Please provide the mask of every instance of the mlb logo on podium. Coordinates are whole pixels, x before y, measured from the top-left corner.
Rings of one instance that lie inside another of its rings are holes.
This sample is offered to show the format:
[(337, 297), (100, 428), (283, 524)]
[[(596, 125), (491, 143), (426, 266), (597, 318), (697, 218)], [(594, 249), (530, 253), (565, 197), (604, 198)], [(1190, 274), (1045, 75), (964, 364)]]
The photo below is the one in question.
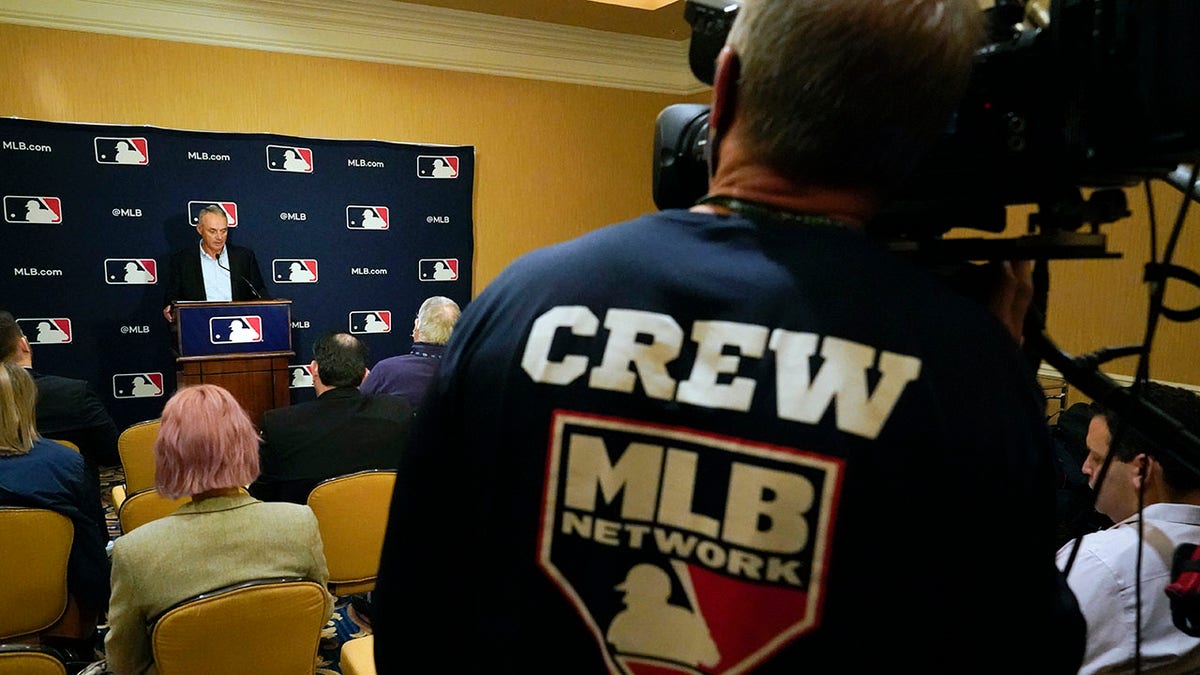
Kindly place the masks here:
[(17, 323), (24, 333), (30, 344), (66, 344), (72, 342), (73, 338), (71, 319), (67, 318), (28, 318), (24, 319), (17, 319)]
[(146, 138), (138, 137), (123, 138), (119, 137), (94, 137), (95, 162), (103, 164), (147, 165), (149, 161), (148, 143)]
[(417, 159), (417, 173), (419, 178), (438, 179), (452, 179), (458, 177), (459, 169), (459, 158), (455, 156), (435, 156), (419, 155)]
[(272, 270), (273, 278), (276, 283), (317, 283), (319, 277), (317, 259), (273, 259), (272, 264)]
[(110, 284), (155, 284), (157, 280), (156, 269), (156, 261), (152, 259), (105, 259), (104, 263), (105, 269), (105, 283)]
[(189, 222), (194, 227), (199, 224), (199, 220), (201, 211), (209, 206), (217, 206), (223, 210), (228, 220), (228, 228), (236, 227), (238, 223), (238, 208), (237, 203), (212, 200), (196, 200), (188, 202)]
[(267, 168), (272, 171), (300, 173), (313, 173), (313, 154), (310, 148), (275, 145), (266, 145)]
[(160, 397), (164, 395), (163, 374), (155, 371), (146, 373), (127, 373), (114, 375), (112, 379), (113, 385), (113, 396), (118, 399)]
[(454, 281), (458, 279), (458, 273), (459, 263), (458, 259), (421, 259), (419, 262), (419, 281)]
[(5, 221), (9, 223), (42, 223), (59, 224), (63, 222), (63, 213), (61, 201), (58, 197), (40, 196), (4, 196), (4, 209)]
[(210, 328), (210, 341), (214, 344), (249, 343), (262, 341), (262, 320), (260, 316), (254, 315), (245, 315), (241, 316), (232, 316), (214, 317), (209, 320)]
[(289, 387), (291, 389), (306, 388), (310, 388), (314, 387), (310, 365), (306, 364), (302, 365), (299, 364), (289, 365), (291, 376)]
[(386, 333), (390, 333), (392, 320), (390, 310), (372, 310), (370, 311), (353, 311), (349, 313), (349, 332), (353, 334)]
[(347, 228), (352, 229), (375, 230), (387, 230), (390, 226), (389, 208), (385, 206), (357, 205), (348, 205), (346, 209), (346, 218)]

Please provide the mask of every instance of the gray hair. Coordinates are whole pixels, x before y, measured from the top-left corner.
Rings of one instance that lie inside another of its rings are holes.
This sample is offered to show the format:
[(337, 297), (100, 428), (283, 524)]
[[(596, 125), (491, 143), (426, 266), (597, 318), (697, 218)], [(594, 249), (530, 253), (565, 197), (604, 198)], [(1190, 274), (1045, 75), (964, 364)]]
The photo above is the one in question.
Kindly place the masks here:
[(738, 54), (740, 64), (736, 108), (748, 147), (764, 163), (785, 175), (826, 185), (887, 190), (901, 181), (947, 126), (969, 79), (975, 50), (982, 42), (982, 14), (976, 0), (744, 0), (726, 43)]
[(421, 341), (436, 344), (444, 344), (449, 341), (453, 328), (461, 313), (459, 306), (452, 299), (442, 296), (434, 296), (425, 300), (418, 311), (417, 326)]

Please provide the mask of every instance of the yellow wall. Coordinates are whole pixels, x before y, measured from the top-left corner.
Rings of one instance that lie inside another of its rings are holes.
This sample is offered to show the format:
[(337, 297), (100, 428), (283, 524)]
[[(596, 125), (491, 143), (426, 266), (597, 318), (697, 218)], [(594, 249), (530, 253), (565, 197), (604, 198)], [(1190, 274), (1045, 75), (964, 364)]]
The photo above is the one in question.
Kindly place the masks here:
[(56, 121), (153, 125), (192, 130), (273, 133), (331, 138), (474, 145), (476, 149), (474, 292), (480, 291), (506, 264), (526, 252), (653, 209), (651, 164), (655, 118), (662, 108), (680, 99), (666, 95), (342, 60), (0, 24), (0, 82), (0, 115)]
[[(1109, 249), (1123, 255), (1118, 260), (1060, 260), (1051, 262), (1048, 319), (1049, 331), (1063, 349), (1076, 355), (1102, 347), (1142, 343), (1146, 333), (1149, 286), (1142, 281), (1143, 269), (1150, 253), (1150, 224), (1144, 187), (1125, 189), (1132, 215), (1129, 219), (1101, 227), (1109, 236)], [(1152, 379), (1200, 386), (1200, 322), (1179, 323), (1160, 318), (1154, 339), (1149, 374)], [(1182, 199), (1181, 192), (1156, 180), (1152, 185), (1157, 227), (1158, 255), (1160, 259)], [(1173, 263), (1200, 271), (1200, 205), (1193, 203), (1189, 209), (1182, 235), (1176, 247)], [(1200, 304), (1200, 292), (1173, 280), (1167, 286), (1166, 305), (1176, 309), (1189, 309)], [(1136, 357), (1111, 361), (1103, 370), (1110, 373), (1133, 375), (1136, 367)]]
[[(485, 286), (504, 266), (525, 252), (652, 209), (651, 160), (654, 122), (659, 110), (679, 99), (665, 95), (341, 60), (5, 25), (0, 25), (4, 56), (0, 61), (0, 115), (63, 121), (154, 125), (193, 130), (264, 132), (305, 136), (474, 145), (477, 149), (475, 223), (475, 293)], [(1143, 339), (1147, 293), (1140, 274), (1148, 250), (1149, 226), (1140, 188), (1128, 192), (1135, 218), (1104, 227), (1122, 260), (1051, 262), (1049, 330), (1063, 348), (1077, 354), (1101, 347), (1139, 342)], [(1200, 385), (1197, 325), (1162, 322), (1149, 372), (1156, 379)], [(1200, 267), (1200, 218), (1193, 209), (1179, 247), (1181, 265)], [(1161, 185), (1158, 190), (1160, 248), (1180, 195)], [(1200, 305), (1200, 294), (1174, 292), (1167, 297), (1173, 306)], [(1109, 373), (1133, 374), (1133, 358), (1108, 365)], [(1010, 231), (1024, 227), (1023, 211), (1012, 208)]]

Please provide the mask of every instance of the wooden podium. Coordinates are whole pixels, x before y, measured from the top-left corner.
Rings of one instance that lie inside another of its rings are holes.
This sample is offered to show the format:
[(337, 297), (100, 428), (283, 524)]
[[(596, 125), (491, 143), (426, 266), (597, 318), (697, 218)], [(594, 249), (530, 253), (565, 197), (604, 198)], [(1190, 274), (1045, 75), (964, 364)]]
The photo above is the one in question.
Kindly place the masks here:
[(227, 389), (244, 408), (256, 426), (260, 427), (264, 411), (290, 404), (290, 359), (294, 354), (291, 343), (290, 300), (257, 300), (240, 302), (182, 302), (175, 305), (177, 383), (179, 387), (197, 384), (214, 384)]

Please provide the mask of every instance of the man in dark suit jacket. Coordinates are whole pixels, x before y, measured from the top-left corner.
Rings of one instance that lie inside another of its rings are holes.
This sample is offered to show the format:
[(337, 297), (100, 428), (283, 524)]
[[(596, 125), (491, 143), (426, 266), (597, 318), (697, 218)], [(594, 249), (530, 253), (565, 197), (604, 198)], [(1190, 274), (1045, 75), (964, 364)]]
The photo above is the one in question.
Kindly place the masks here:
[(347, 333), (328, 333), (316, 341), (311, 368), (314, 386), (319, 397), (315, 400), (265, 412), (262, 425), (261, 475), (249, 488), (252, 495), (265, 501), (286, 501), (303, 504), (312, 488), (322, 480), (363, 470), (396, 468), (400, 454), (407, 445), (413, 408), (403, 398), (385, 395), (365, 396), (357, 389), (367, 371), (367, 349), (357, 338)]
[(199, 249), (189, 246), (175, 252), (169, 260), (166, 284), (164, 316), (169, 322), (173, 321), (172, 304), (181, 300), (241, 301), (268, 298), (255, 254), (250, 249), (227, 244), (228, 228), (228, 216), (222, 208), (214, 204), (201, 210), (196, 229), (201, 238)]
[(38, 432), (47, 438), (69, 441), (75, 444), (94, 470), (100, 467), (120, 465), (117, 449), (119, 430), (94, 388), (88, 381), (39, 373), (32, 369), (32, 350), (28, 340), (11, 314), (0, 310), (0, 362), (11, 362), (26, 368), (35, 381), (38, 393), (35, 413)]

